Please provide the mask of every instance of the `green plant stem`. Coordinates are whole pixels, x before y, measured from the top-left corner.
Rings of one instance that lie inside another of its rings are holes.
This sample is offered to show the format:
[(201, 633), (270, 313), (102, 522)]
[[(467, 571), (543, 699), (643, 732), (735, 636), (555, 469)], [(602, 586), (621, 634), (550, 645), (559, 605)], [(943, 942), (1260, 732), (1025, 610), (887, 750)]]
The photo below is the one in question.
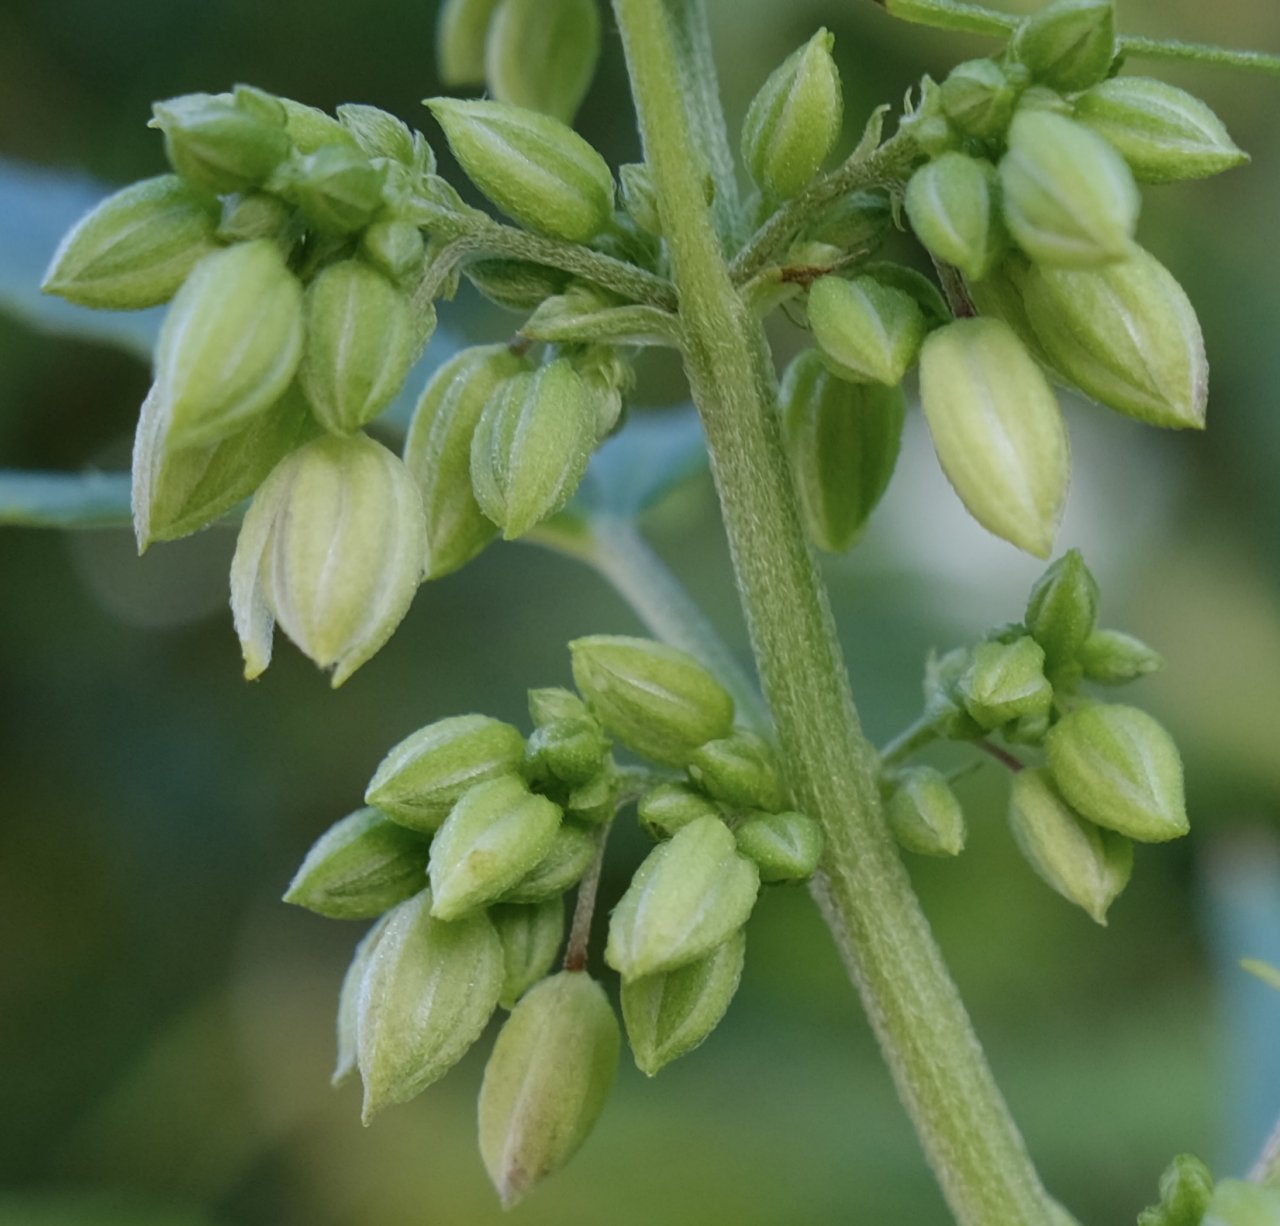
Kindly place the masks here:
[(586, 967), (589, 950), (590, 935), (607, 842), (612, 822), (608, 822), (597, 833), (597, 846), (592, 862), (578, 885), (572, 922), (562, 968), (566, 971), (583, 971)]
[(922, 715), (880, 749), (879, 756), (883, 766), (890, 767), (906, 760), (919, 750), (937, 740), (939, 735), (937, 729), (929, 719)]
[(646, 156), (652, 169), (684, 322), (686, 367), (705, 428), (733, 559), (759, 669), (798, 803), (822, 824), (827, 848), (815, 893), (863, 1001), (908, 1112), (955, 1216), (969, 1226), (1039, 1226), (1062, 1218), (1044, 1191), (993, 1078), (885, 826), (876, 786), (880, 761), (860, 730), (824, 589), (804, 537), (781, 445), (773, 374), (761, 327), (733, 288), (698, 179), (689, 123), (672, 79), (678, 70), (667, 7), (678, 0), (613, 0), (625, 48)]

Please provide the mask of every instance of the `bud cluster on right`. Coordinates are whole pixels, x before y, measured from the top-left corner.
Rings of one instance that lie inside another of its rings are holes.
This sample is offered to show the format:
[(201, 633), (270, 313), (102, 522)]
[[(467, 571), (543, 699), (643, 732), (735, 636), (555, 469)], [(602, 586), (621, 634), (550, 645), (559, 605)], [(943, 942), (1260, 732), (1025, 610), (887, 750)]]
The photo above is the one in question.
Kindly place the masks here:
[(1209, 1166), (1193, 1154), (1180, 1154), (1171, 1161), (1159, 1180), (1160, 1201), (1139, 1213), (1137, 1226), (1273, 1226), (1280, 1221), (1280, 1188), (1231, 1178), (1215, 1181)]

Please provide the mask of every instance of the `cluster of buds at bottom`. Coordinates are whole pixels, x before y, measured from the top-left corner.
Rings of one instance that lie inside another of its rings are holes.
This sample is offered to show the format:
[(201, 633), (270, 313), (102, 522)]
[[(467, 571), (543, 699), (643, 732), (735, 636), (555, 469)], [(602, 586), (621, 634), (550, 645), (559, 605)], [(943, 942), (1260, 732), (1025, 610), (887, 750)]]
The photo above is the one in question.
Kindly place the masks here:
[(1232, 1179), (1215, 1180), (1208, 1166), (1199, 1158), (1190, 1154), (1181, 1154), (1174, 1158), (1161, 1176), (1159, 1183), (1160, 1201), (1139, 1213), (1138, 1226), (1269, 1226), (1280, 1219), (1280, 1190), (1271, 1185)]

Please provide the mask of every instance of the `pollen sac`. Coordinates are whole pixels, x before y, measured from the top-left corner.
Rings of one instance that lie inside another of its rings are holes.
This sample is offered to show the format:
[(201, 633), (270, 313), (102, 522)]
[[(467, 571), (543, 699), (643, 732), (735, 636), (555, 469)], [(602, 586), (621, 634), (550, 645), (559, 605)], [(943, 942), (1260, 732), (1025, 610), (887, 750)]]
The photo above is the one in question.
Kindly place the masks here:
[(503, 0), (496, 10), (486, 36), (485, 79), (493, 98), (548, 115), (567, 123), (571, 122), (590, 86), (601, 48), (601, 25), (596, 0)]
[(805, 881), (814, 874), (819, 864), (823, 848), (822, 832), (817, 822), (808, 815), (793, 811), (756, 814), (741, 822), (733, 831), (739, 850), (756, 865), (762, 882), (769, 883)]
[(568, 718), (552, 720), (538, 727), (528, 740), (526, 753), (528, 765), (538, 773), (546, 772), (562, 783), (574, 786), (583, 785), (600, 773), (611, 745), (598, 722), (588, 714), (587, 718)]
[(1160, 1177), (1160, 1204), (1149, 1208), (1140, 1215), (1138, 1226), (1181, 1226), (1185, 1223), (1199, 1226), (1213, 1194), (1214, 1180), (1211, 1171), (1201, 1159), (1191, 1154), (1180, 1154), (1175, 1157)]
[(969, 666), (956, 687), (968, 714), (986, 730), (992, 730), (1012, 721), (1048, 716), (1053, 698), (1053, 689), (1045, 674), (1045, 653), (1039, 643), (1031, 637), (1023, 636), (1010, 643), (998, 642), (981, 643), (973, 649)]
[(809, 289), (808, 312), (814, 338), (830, 370), (846, 380), (897, 386), (916, 357), (926, 330), (924, 316), (916, 301), (907, 292), (886, 286), (870, 276), (860, 276), (849, 282), (837, 276), (824, 276)]
[(962, 806), (944, 775), (932, 767), (920, 765), (904, 769), (894, 778), (894, 789), (886, 804), (886, 817), (893, 835), (900, 845), (913, 853), (934, 856), (955, 856), (964, 850), (967, 832)]
[(1161, 656), (1140, 640), (1119, 631), (1100, 629), (1092, 632), (1080, 647), (1079, 660), (1085, 680), (1110, 685), (1124, 684), (1159, 670), (1164, 664)]
[(1097, 584), (1078, 550), (1070, 550), (1048, 568), (1031, 589), (1025, 615), (1026, 628), (1043, 650), (1045, 671), (1055, 678), (1065, 673), (1078, 672), (1078, 658), (1083, 645), (1093, 631), (1096, 623), (1099, 596)]
[(959, 269), (967, 278), (980, 279), (990, 272), (1008, 245), (1000, 215), (995, 167), (988, 161), (957, 152), (949, 152), (919, 168), (909, 181), (906, 193), (906, 210), (914, 231), (934, 257)]
[(244, 242), (265, 238), (284, 244), (289, 241), (288, 234), (294, 214), (288, 203), (277, 196), (265, 191), (252, 191), (224, 197), (217, 229), (217, 238), (223, 243)]
[(330, 1084), (338, 1087), (357, 1071), (360, 997), (365, 974), (370, 964), (374, 947), (388, 925), (391, 913), (380, 918), (367, 932), (357, 945), (341, 984), (336, 1023), (336, 1037), (337, 1057)]
[(592, 862), (598, 847), (598, 839), (594, 832), (575, 821), (563, 820), (556, 831), (548, 850), (517, 882), (501, 894), (502, 903), (537, 904), (559, 898), (580, 881)]
[(376, 165), (354, 144), (324, 145), (311, 154), (302, 156), (291, 166), (286, 188), (310, 224), (322, 234), (337, 236), (350, 234), (365, 228), (382, 206), (386, 170)]
[(1106, 76), (1117, 54), (1112, 0), (1056, 0), (1024, 20), (1018, 27), (1011, 44), (1012, 57), (1027, 67), (1036, 81), (1058, 91), (1071, 92), (1087, 88)]
[(488, 910), (488, 914), (502, 944), (504, 960), (504, 978), (498, 1004), (509, 1011), (527, 990), (544, 977), (554, 962), (563, 940), (564, 930), (564, 901), (557, 895), (535, 905), (498, 904)]
[(1029, 77), (1024, 67), (1014, 64), (1003, 66), (991, 59), (977, 59), (958, 64), (938, 87), (941, 105), (948, 119), (965, 135), (982, 139), (994, 139), (1003, 136), (1012, 117), (1015, 104)]
[(406, 221), (374, 221), (360, 235), (360, 254), (374, 267), (397, 283), (410, 283), (423, 267), (426, 256), (426, 245), (419, 228)]
[(770, 813), (780, 811), (787, 804), (787, 792), (782, 780), (776, 755), (771, 745), (758, 735), (743, 729), (737, 729), (730, 736), (705, 742), (691, 754), (687, 768), (690, 777), (701, 790), (719, 802), (735, 808), (760, 809)]
[(722, 815), (719, 806), (703, 793), (684, 783), (670, 782), (657, 785), (642, 796), (637, 804), (637, 815), (643, 829), (655, 840), (667, 839), (694, 820), (704, 817), (718, 818)]

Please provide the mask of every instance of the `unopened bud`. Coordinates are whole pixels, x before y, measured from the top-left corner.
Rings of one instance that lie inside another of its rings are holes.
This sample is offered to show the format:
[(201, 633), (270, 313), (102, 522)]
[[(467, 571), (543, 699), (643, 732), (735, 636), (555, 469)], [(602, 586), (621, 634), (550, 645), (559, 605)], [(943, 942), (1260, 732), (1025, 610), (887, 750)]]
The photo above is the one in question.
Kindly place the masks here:
[(529, 716), (537, 727), (556, 721), (588, 718), (590, 713), (583, 699), (571, 690), (561, 687), (547, 687), (529, 690), (528, 695)]
[(153, 105), (154, 117), (149, 126), (159, 128), (164, 134), (166, 154), (175, 171), (192, 184), (215, 194), (244, 191), (262, 183), (288, 155), (290, 143), (285, 127), (286, 113), (279, 100), (250, 87), (238, 86), (232, 95), (190, 94)]
[(503, 0), (494, 15), (486, 37), (485, 74), (489, 90), (499, 102), (509, 103), (571, 122), (590, 86), (601, 48), (601, 28), (596, 0)]
[(435, 44), (437, 67), (442, 83), (450, 87), (472, 87), (485, 85), (485, 47), (488, 28), (499, 0), (444, 0), (438, 12)]
[(357, 1071), (359, 1007), (364, 976), (371, 961), (373, 949), (391, 919), (389, 914), (380, 918), (366, 933), (356, 947), (340, 988), (336, 1024), (336, 1062), (330, 1083), (337, 1087)]
[(553, 720), (538, 727), (530, 737), (527, 746), (527, 758), (536, 770), (545, 770), (561, 782), (573, 786), (584, 784), (598, 774), (604, 763), (611, 744), (596, 719), (589, 715), (585, 718), (570, 718)]
[(1077, 669), (1081, 648), (1095, 628), (1099, 596), (1097, 584), (1078, 550), (1072, 549), (1052, 564), (1035, 583), (1029, 595), (1025, 618), (1026, 628), (1043, 650), (1045, 671), (1052, 676)]
[(399, 119), (381, 108), (360, 104), (345, 104), (337, 108), (337, 115), (341, 123), (352, 135), (355, 141), (370, 158), (389, 158), (411, 167), (420, 152), (415, 146), (414, 133)]
[(217, 229), (217, 238), (224, 243), (246, 242), (258, 239), (270, 239), (279, 243), (288, 242), (287, 232), (294, 214), (288, 204), (277, 196), (263, 190), (225, 197)]
[(533, 904), (560, 897), (579, 882), (593, 861), (599, 846), (597, 834), (574, 821), (561, 821), (547, 852), (512, 886), (503, 892), (501, 900), (505, 903)]
[(1159, 670), (1163, 665), (1163, 660), (1158, 653), (1136, 638), (1118, 631), (1103, 629), (1092, 632), (1081, 646), (1078, 655), (1085, 679), (1103, 684), (1114, 685), (1123, 684)]
[(919, 168), (908, 182), (905, 200), (907, 213), (914, 231), (934, 257), (957, 268), (968, 278), (980, 279), (989, 273), (1003, 252), (1007, 241), (997, 202), (996, 168), (989, 162), (957, 152), (949, 152)]
[(374, 165), (365, 153), (353, 144), (324, 145), (311, 154), (300, 157), (290, 168), (288, 189), (309, 223), (324, 234), (338, 236), (354, 233), (367, 225), (382, 206), (385, 170)]
[(761, 737), (747, 730), (737, 729), (729, 736), (708, 741), (694, 750), (689, 759), (687, 769), (692, 780), (706, 794), (728, 806), (777, 812), (787, 804), (787, 793), (782, 781), (776, 755), (771, 745)]
[(645, 793), (638, 801), (637, 815), (641, 825), (654, 840), (667, 839), (693, 821), (704, 817), (719, 818), (722, 812), (716, 803), (699, 791), (684, 783), (671, 782), (660, 784)]
[(965, 135), (985, 139), (993, 139), (1003, 136), (1012, 117), (1014, 106), (1025, 83), (1025, 68), (1020, 75), (1010, 71), (1015, 66), (1003, 67), (993, 59), (977, 59), (964, 62), (952, 69), (939, 88), (942, 107), (948, 118)]
[(886, 805), (886, 817), (893, 835), (900, 845), (914, 853), (933, 856), (956, 856), (964, 849), (967, 832), (962, 806), (944, 775), (930, 766), (913, 766), (902, 771), (894, 778), (894, 789)]
[(739, 851), (755, 863), (763, 883), (804, 881), (813, 875), (819, 864), (823, 848), (822, 830), (813, 818), (795, 811), (760, 814), (741, 822), (734, 831)]
[(926, 331), (922, 311), (910, 295), (863, 275), (849, 282), (838, 276), (824, 276), (814, 283), (809, 292), (808, 311), (814, 338), (828, 365), (840, 377), (856, 382), (871, 382), (897, 386), (916, 357)]
[(419, 229), (411, 223), (403, 221), (382, 221), (372, 223), (361, 233), (360, 252), (372, 265), (396, 282), (408, 282), (422, 271), (426, 255), (426, 244)]
[(567, 797), (566, 806), (567, 816), (587, 826), (601, 826), (612, 820), (619, 806), (619, 780), (614, 761), (609, 756), (600, 772), (589, 781), (572, 789)]
[(522, 260), (500, 259), (473, 260), (463, 269), (467, 278), (481, 295), (497, 305), (513, 311), (522, 312), (532, 311), (548, 299), (561, 293), (569, 282), (569, 276), (562, 271)]
[(342, 144), (354, 149), (359, 147), (350, 131), (335, 118), (318, 108), (283, 97), (278, 99), (284, 108), (286, 116), (286, 129), (290, 142), (300, 154), (310, 154), (327, 145)]
[(1045, 674), (1045, 654), (1040, 644), (1030, 637), (1022, 637), (1013, 643), (990, 642), (978, 644), (973, 650), (969, 668), (959, 682), (957, 689), (967, 711), (985, 730), (993, 730), (1011, 721), (1029, 717), (1047, 717), (1053, 700), (1053, 689)]
[(498, 1004), (509, 1011), (526, 991), (545, 976), (555, 960), (564, 936), (564, 902), (558, 895), (535, 905), (499, 904), (489, 909), (488, 914), (502, 944), (504, 959), (504, 979)]
[(1055, 90), (1069, 92), (1086, 89), (1106, 76), (1117, 53), (1112, 0), (1056, 0), (1024, 20), (1018, 27), (1011, 44), (1012, 56), (1029, 69), (1035, 80)]

